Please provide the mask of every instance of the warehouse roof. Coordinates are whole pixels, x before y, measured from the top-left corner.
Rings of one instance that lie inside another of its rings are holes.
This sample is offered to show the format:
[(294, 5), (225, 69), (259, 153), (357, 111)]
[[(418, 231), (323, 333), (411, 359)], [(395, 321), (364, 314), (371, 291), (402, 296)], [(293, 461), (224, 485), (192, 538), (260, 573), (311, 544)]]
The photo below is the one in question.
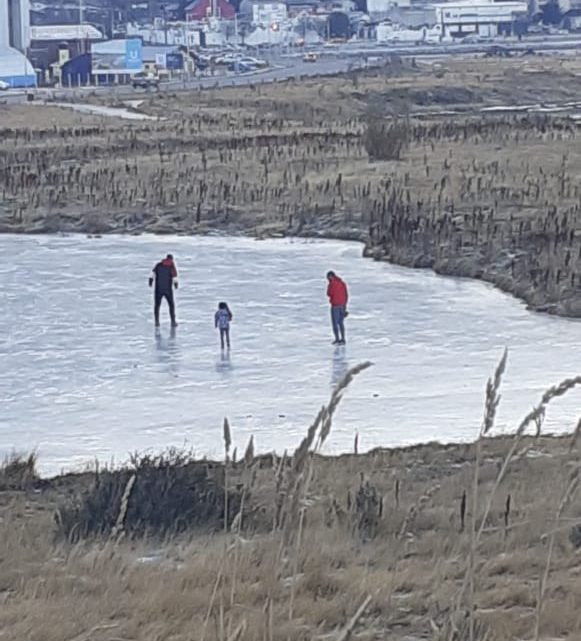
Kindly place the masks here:
[(84, 24), (82, 25), (53, 25), (31, 26), (31, 39), (39, 41), (59, 41), (82, 40), (101, 40), (105, 37), (98, 29), (91, 25)]
[(0, 46), (0, 80), (6, 82), (12, 87), (34, 86), (36, 81), (36, 75), (34, 69), (31, 64), (25, 56), (17, 50)]

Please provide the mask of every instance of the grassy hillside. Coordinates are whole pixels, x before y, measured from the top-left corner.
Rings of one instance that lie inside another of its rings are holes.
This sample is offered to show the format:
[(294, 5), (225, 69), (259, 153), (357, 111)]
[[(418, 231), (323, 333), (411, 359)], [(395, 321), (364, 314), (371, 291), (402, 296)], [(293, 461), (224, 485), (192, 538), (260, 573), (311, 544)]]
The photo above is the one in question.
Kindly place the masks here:
[[(224, 423), (225, 463), (193, 462), (189, 457), (142, 459), (117, 472), (102, 471), (42, 480), (34, 475), (34, 459), (8, 461), (0, 474), (0, 623), (2, 641), (161, 640), (181, 641), (355, 639), (508, 641), (514, 639), (578, 639), (580, 634), (581, 511), (578, 492), (581, 457), (576, 435), (558, 438), (543, 437), (542, 420), (550, 405), (581, 382), (581, 376), (549, 389), (510, 436), (490, 439), (503, 371), (502, 362), (488, 385), (480, 439), (474, 444), (444, 446), (433, 444), (359, 454), (356, 436), (353, 454), (330, 458), (319, 455), (332, 428), (332, 416), (351, 377), (359, 373), (352, 369), (290, 457), (255, 457), (252, 441), (241, 460), (235, 461), (236, 432)], [(198, 499), (180, 512), (173, 511), (178, 500), (195, 492)], [(159, 525), (173, 519), (173, 530)], [(192, 514), (208, 518), (190, 520)]]

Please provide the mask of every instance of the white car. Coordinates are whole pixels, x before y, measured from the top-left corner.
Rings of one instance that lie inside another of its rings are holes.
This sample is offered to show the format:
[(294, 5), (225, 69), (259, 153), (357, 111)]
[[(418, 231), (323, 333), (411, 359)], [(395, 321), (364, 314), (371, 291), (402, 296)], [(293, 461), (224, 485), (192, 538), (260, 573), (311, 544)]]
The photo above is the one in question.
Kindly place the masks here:
[(267, 67), (269, 63), (265, 60), (256, 58), (248, 56), (241, 56), (237, 58), (238, 62), (249, 65), (257, 67)]
[(0, 90), (7, 90), (11, 87), (10, 86), (7, 82), (0, 80)]

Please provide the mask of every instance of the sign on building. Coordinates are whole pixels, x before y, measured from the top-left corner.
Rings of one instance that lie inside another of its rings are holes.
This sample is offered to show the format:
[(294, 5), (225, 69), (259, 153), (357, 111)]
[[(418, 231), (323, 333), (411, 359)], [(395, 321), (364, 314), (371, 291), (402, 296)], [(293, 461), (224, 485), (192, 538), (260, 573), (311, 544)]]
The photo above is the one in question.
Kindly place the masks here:
[(266, 3), (260, 3), (252, 4), (252, 20), (253, 24), (267, 27), (284, 22), (287, 18), (287, 9), (286, 4), (280, 2)]
[(142, 42), (138, 39), (127, 39), (125, 42), (125, 59), (126, 69), (133, 71), (140, 71), (142, 67)]
[(112, 75), (133, 74), (142, 70), (143, 65), (142, 54), (142, 43), (140, 39), (123, 39), (104, 42), (91, 43), (92, 71), (93, 75)]

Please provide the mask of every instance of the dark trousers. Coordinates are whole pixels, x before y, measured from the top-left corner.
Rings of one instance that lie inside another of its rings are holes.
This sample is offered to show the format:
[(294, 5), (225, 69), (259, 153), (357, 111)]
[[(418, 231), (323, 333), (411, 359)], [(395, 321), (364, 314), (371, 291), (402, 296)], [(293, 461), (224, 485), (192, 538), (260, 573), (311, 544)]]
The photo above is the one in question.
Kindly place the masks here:
[(154, 314), (156, 327), (159, 325), (159, 317), (160, 307), (163, 299), (165, 298), (168, 304), (171, 321), (172, 325), (176, 323), (175, 312), (175, 306), (173, 294), (173, 290), (165, 291), (160, 291), (156, 290), (155, 295)]
[(344, 323), (346, 307), (344, 306), (331, 306), (331, 315), (332, 327), (335, 338), (338, 342), (340, 340), (345, 341), (345, 330)]
[(224, 349), (226, 345), (229, 349), (230, 347), (230, 343), (229, 328), (221, 328), (220, 331), (221, 348)]

